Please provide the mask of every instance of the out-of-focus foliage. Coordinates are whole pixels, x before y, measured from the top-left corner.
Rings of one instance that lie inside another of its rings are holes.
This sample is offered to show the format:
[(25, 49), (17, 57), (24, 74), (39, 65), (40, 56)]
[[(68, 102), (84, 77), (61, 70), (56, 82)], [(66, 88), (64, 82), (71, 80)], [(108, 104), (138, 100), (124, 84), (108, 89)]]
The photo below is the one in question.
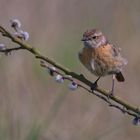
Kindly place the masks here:
[[(47, 72), (39, 66), (39, 61), (34, 59), (31, 54), (23, 50), (24, 51), (14, 52), (10, 56), (6, 57), (2, 55), (0, 59), (0, 139), (9, 140), (56, 140), (84, 140), (86, 139), (91, 140), (95, 139), (102, 140), (120, 140), (129, 139), (138, 140), (140, 135), (139, 126), (133, 126), (130, 116), (126, 116), (119, 112), (106, 106), (104, 102), (94, 96), (89, 94), (81, 89), (74, 91), (70, 91), (67, 87), (68, 83), (60, 84), (56, 83), (54, 79), (47, 74)], [(95, 81), (95, 76), (92, 76), (79, 62), (77, 55), (82, 46), (81, 38), (84, 31), (93, 28), (100, 28), (109, 40), (111, 42), (115, 45), (122, 48), (123, 56), (128, 59), (128, 64), (124, 70), (124, 75), (127, 81), (123, 83), (116, 83), (115, 91), (117, 95), (133, 104), (139, 107), (140, 103), (140, 85), (139, 87), (140, 79), (140, 54), (139, 41), (140, 31), (139, 27), (140, 23), (140, 1), (120, 0), (68, 0), (35, 0), (0, 0), (0, 23), (12, 31), (9, 27), (9, 19), (16, 18), (20, 20), (22, 24), (22, 28), (30, 33), (30, 38), (28, 42), (38, 49), (44, 54), (50, 57), (74, 71), (82, 73), (91, 80)], [(110, 85), (111, 81), (110, 77), (103, 77), (99, 84), (106, 89), (110, 89)], [(0, 42), (13, 47), (14, 44), (7, 40), (0, 37)]]

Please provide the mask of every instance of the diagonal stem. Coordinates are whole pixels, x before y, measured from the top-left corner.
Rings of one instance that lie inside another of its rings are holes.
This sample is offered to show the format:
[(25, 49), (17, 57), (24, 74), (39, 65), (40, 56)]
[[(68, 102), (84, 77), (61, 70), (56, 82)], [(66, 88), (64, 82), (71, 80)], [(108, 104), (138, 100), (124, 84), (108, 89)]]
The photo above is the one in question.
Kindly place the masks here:
[[(2, 34), (4, 36), (11, 39), (12, 41), (13, 42), (19, 45), (20, 45), (20, 47), (16, 49), (17, 48), (13, 48), (7, 49), (7, 51), (11, 51), (23, 49), (28, 51), (32, 53), (37, 59), (40, 59), (45, 61), (54, 66), (65, 73), (65, 74), (70, 75), (74, 78), (80, 81), (89, 87), (91, 87), (92, 83), (92, 82), (85, 78), (83, 75), (79, 74), (76, 73), (63, 66), (51, 59), (46, 56), (43, 55), (37, 50), (33, 47), (32, 47), (28, 44), (21, 40), (13, 36), (12, 35), (11, 33), (6, 30), (6, 29), (1, 26), (0, 27), (0, 31)], [(137, 114), (138, 117), (140, 117), (140, 110), (136, 107), (123, 100), (116, 96), (110, 96), (110, 99), (115, 102), (124, 107), (128, 110), (136, 114)], [(101, 93), (99, 94), (106, 96), (104, 97), (108, 97), (108, 95), (109, 93), (105, 90), (99, 87), (96, 87), (98, 88), (94, 91)], [(131, 113), (130, 114), (128, 113), (129, 115), (136, 116)], [(114, 104), (113, 106), (115, 107)]]

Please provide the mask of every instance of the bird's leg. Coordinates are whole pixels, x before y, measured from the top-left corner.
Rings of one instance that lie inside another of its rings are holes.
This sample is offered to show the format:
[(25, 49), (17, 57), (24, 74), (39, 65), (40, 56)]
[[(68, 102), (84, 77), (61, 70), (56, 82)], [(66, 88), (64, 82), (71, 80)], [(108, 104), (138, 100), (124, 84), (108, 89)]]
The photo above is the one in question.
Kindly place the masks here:
[(112, 77), (112, 85), (111, 90), (108, 95), (108, 99), (111, 97), (109, 96), (114, 96), (114, 90), (115, 78), (115, 74), (113, 74)]
[(91, 89), (92, 91), (96, 90), (96, 89), (98, 86), (97, 82), (99, 81), (100, 77), (98, 77), (96, 81), (91, 85)]
[(113, 97), (114, 94), (114, 90), (115, 80), (115, 74), (113, 74), (112, 77), (112, 85), (110, 93)]

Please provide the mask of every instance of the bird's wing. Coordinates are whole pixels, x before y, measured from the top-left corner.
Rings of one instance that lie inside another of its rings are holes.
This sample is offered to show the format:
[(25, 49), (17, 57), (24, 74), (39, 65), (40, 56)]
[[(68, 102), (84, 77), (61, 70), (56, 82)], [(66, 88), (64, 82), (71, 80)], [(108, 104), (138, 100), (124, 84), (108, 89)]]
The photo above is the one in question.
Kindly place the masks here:
[(120, 56), (120, 51), (121, 49), (114, 46), (115, 45), (110, 45), (112, 46), (111, 52), (112, 50), (112, 54), (115, 58), (116, 57)]

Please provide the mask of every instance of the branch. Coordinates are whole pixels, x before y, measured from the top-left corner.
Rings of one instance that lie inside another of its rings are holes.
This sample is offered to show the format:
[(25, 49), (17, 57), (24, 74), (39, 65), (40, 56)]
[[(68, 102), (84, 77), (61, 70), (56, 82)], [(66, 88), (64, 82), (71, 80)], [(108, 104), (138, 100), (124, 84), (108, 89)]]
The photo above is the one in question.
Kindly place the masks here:
[[(36, 58), (46, 62), (52, 65), (63, 72), (64, 73), (57, 72), (59, 71), (54, 71), (55, 73), (63, 75), (64, 78), (68, 80), (73, 81), (72, 77), (73, 78), (81, 82), (82, 84), (78, 84), (78, 88), (79, 87), (83, 88), (90, 93), (94, 94), (95, 95), (106, 102), (110, 107), (114, 107), (114, 108), (118, 109), (124, 113), (126, 113), (129, 115), (133, 116), (139, 120), (140, 118), (140, 110), (136, 107), (123, 100), (116, 96), (110, 96), (109, 101), (108, 98), (109, 93), (105, 90), (99, 87), (97, 87), (97, 88), (94, 92), (90, 90), (90, 88), (92, 84), (92, 82), (85, 78), (82, 74), (78, 74), (72, 71), (51, 59), (46, 56), (42, 55), (38, 50), (28, 44), (20, 38), (16, 36), (14, 36), (11, 33), (1, 26), (0, 27), (0, 31), (3, 36), (8, 38), (12, 40), (11, 41), (19, 45), (21, 47), (7, 48), (0, 50), (0, 52), (7, 53), (12, 52), (10, 51), (15, 51), (23, 49), (28, 51), (34, 55), (35, 57)], [(49, 69), (51, 68), (47, 65), (43, 65), (43, 66)], [(65, 75), (70, 75), (72, 78), (65, 77)], [(83, 84), (86, 85), (86, 86), (81, 85)], [(117, 104), (112, 104), (115, 103)], [(112, 102), (114, 103), (111, 103)]]

